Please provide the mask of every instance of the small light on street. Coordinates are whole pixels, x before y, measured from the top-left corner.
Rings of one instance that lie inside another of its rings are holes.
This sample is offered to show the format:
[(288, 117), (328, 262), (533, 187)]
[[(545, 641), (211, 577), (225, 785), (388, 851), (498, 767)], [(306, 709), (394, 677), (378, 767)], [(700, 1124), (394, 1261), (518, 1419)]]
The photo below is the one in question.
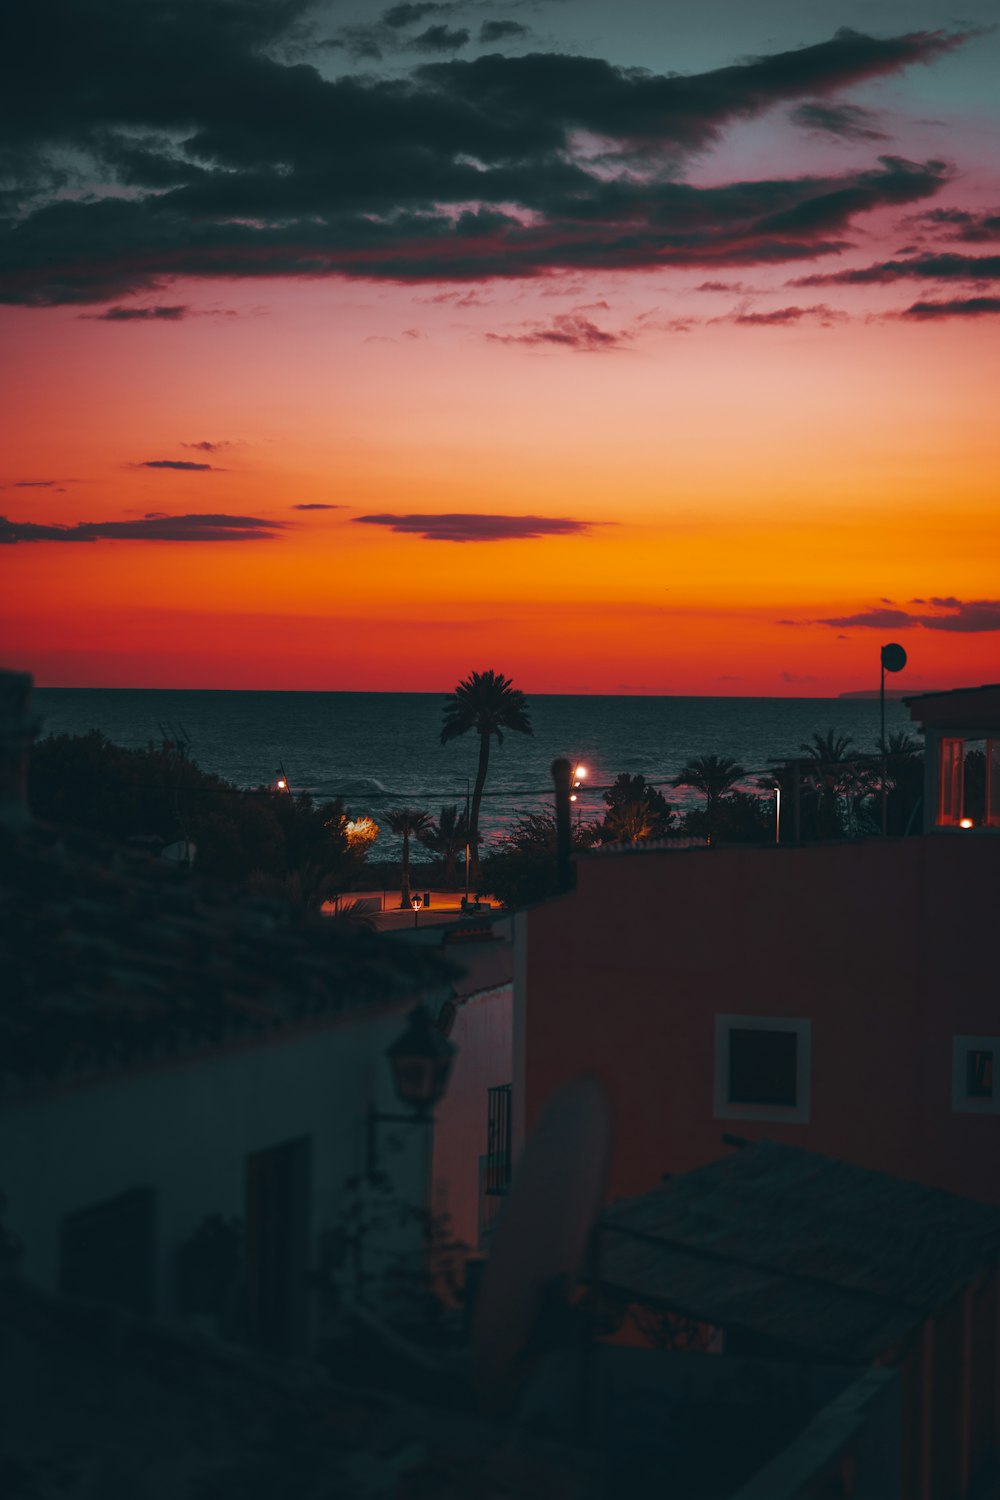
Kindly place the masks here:
[(963, 829), (970, 829), (974, 827), (974, 820), (971, 818), (965, 817), (960, 820), (959, 826)]

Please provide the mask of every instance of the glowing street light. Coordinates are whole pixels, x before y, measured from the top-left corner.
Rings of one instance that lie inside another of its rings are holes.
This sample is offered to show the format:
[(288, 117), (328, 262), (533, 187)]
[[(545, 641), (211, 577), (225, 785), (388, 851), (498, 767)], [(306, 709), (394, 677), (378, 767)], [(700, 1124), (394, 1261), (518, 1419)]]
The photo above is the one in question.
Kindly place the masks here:
[[(573, 772), (572, 785), (574, 789), (570, 794), (569, 802), (578, 802), (577, 790), (588, 775), (587, 768), (581, 764), (577, 764)], [(582, 817), (582, 804), (578, 807), (577, 832), (579, 836)]]
[(974, 819), (967, 817), (963, 817), (960, 821), (959, 826), (963, 829), (970, 829), (974, 827)]
[(423, 903), (421, 896), (417, 895), (411, 895), (411, 903), (414, 913), (414, 926), (417, 930), (419, 913)]

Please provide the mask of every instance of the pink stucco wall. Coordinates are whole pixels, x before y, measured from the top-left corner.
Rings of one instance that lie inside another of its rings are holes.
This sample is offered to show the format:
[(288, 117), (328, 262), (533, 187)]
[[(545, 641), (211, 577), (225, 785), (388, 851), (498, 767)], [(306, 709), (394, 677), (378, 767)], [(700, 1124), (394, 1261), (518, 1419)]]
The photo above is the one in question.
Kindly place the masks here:
[[(724, 1153), (723, 1133), (785, 1141), (965, 1194), (1000, 1203), (1000, 1114), (957, 1114), (952, 1107), (952, 1039), (955, 1034), (1000, 1034), (998, 987), (1000, 838), (954, 836), (809, 847), (636, 852), (580, 859), (577, 889), (524, 915), (514, 1033), (523, 1037), (515, 1083), (528, 1128), (557, 1085), (581, 1071), (599, 1075), (608, 1090), (614, 1135), (611, 1196), (645, 1191), (666, 1174), (693, 1168)], [(801, 1125), (714, 1117), (714, 1020), (719, 1012), (811, 1020), (811, 1119)]]
[(488, 1089), (511, 1082), (511, 1037), (512, 995), (509, 981), (459, 1004), (450, 1037), (457, 1049), (447, 1092), (437, 1112), (434, 1139), (433, 1168), (433, 1201), (436, 1214), (449, 1214), (452, 1233), (473, 1251), (477, 1248), (479, 1212), (479, 1158), (487, 1153)]

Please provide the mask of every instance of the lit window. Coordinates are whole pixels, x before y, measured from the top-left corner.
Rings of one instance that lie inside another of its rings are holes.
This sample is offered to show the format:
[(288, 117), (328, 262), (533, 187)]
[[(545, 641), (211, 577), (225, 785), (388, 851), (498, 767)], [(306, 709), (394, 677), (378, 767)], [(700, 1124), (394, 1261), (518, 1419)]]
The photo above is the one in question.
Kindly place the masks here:
[(805, 1123), (809, 1120), (811, 1023), (806, 1019), (729, 1015), (715, 1017), (715, 1117)]
[(1000, 1037), (966, 1035), (953, 1037), (952, 1087), (952, 1106), (954, 1111), (966, 1113), (1000, 1113), (1000, 1085), (995, 1064), (1000, 1051)]
[(963, 815), (964, 777), (964, 763), (965, 741), (960, 737), (945, 737), (940, 742), (939, 757), (939, 791), (937, 823), (941, 826), (959, 826)]

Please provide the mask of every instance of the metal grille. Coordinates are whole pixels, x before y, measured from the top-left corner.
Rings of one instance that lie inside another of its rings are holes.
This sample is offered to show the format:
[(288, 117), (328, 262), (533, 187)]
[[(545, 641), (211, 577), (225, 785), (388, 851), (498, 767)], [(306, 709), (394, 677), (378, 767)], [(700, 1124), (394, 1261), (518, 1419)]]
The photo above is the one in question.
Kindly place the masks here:
[(488, 1133), (485, 1192), (489, 1196), (503, 1196), (509, 1191), (511, 1176), (511, 1085), (507, 1084), (488, 1089)]

